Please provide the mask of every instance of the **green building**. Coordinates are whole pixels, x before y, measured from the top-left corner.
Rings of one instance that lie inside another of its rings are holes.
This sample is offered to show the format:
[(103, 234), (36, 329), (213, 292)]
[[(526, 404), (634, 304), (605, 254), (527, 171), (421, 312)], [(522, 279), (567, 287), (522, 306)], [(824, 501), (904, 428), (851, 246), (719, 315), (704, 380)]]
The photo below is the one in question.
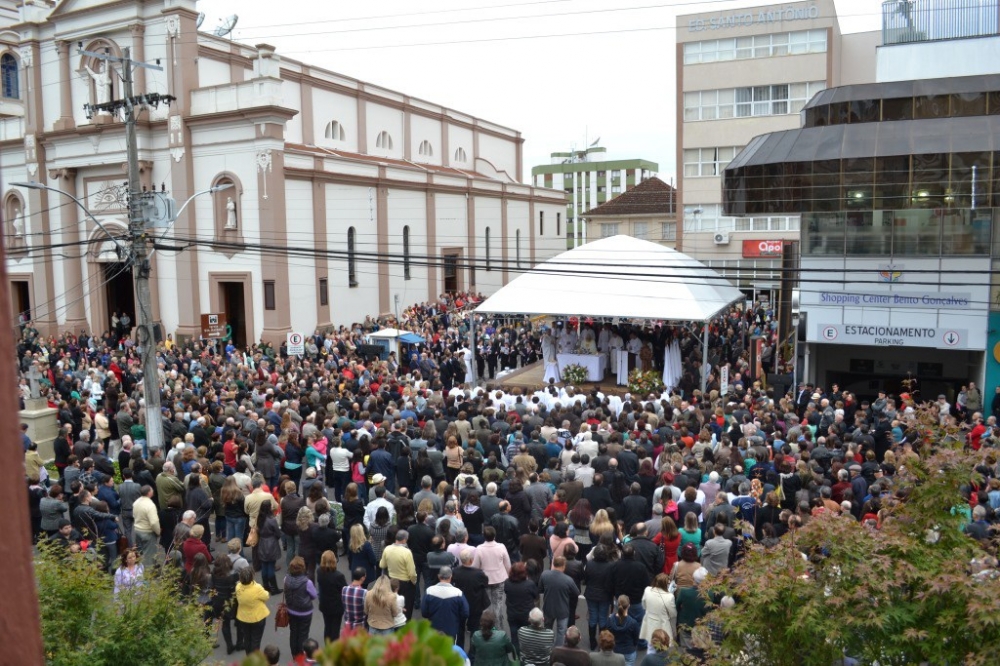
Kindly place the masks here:
[(583, 150), (551, 153), (551, 164), (532, 167), (532, 181), (535, 186), (565, 190), (568, 196), (564, 226), (562, 216), (557, 214), (556, 224), (557, 234), (566, 234), (568, 249), (586, 242), (588, 238), (586, 222), (580, 218), (586, 212), (614, 198), (649, 178), (657, 175), (658, 164), (644, 159), (609, 159), (606, 148), (599, 146), (595, 144)]

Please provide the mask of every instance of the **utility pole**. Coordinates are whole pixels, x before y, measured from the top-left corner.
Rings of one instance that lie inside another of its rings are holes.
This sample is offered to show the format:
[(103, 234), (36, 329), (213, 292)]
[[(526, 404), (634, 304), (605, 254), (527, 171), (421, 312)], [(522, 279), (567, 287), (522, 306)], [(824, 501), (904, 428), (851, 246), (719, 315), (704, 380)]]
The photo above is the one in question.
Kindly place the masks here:
[(152, 201), (159, 193), (145, 191), (140, 182), (136, 124), (136, 107), (156, 106), (160, 103), (169, 104), (174, 98), (168, 95), (150, 94), (135, 96), (133, 88), (133, 67), (138, 66), (162, 71), (161, 66), (131, 61), (131, 48), (125, 47), (121, 58), (110, 55), (82, 51), (82, 53), (108, 61), (121, 63), (124, 99), (110, 101), (104, 104), (86, 105), (88, 116), (94, 112), (123, 112), (126, 136), (128, 191), (129, 233), (131, 244), (131, 254), (129, 258), (133, 271), (137, 309), (137, 334), (142, 364), (146, 435), (149, 448), (165, 451), (161, 411), (161, 400), (151, 295), (149, 280), (151, 271), (148, 233), (152, 220), (149, 212)]

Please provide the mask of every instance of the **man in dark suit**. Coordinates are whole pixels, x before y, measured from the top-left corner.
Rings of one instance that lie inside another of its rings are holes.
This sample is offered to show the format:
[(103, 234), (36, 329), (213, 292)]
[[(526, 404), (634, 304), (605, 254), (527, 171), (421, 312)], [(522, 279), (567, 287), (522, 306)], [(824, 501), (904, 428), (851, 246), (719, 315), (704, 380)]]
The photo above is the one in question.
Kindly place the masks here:
[(480, 569), (472, 566), (475, 552), (475, 548), (469, 547), (462, 550), (459, 559), (461, 565), (453, 570), (452, 585), (460, 590), (464, 595), (469, 604), (469, 614), (465, 626), (461, 628), (458, 637), (457, 644), (464, 649), (466, 642), (466, 630), (473, 632), (478, 630), (482, 614), (490, 604), (488, 589), (489, 582), (486, 573)]
[(596, 513), (599, 509), (607, 509), (613, 506), (614, 503), (609, 490), (604, 485), (604, 479), (602, 473), (595, 474), (592, 486), (584, 489), (581, 497), (588, 500), (592, 511)]

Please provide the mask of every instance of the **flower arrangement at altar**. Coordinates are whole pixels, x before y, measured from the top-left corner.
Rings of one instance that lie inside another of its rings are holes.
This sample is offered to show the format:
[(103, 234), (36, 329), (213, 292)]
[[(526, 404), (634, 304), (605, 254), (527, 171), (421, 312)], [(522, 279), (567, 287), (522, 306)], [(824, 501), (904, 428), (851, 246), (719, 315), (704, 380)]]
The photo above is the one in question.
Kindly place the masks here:
[[(462, 666), (464, 660), (454, 650), (452, 641), (444, 635), (434, 630), (427, 620), (409, 622), (391, 635), (371, 635), (363, 630), (345, 630), (338, 641), (326, 645), (315, 658), (320, 666)], [(266, 666), (263, 659), (258, 652), (243, 661), (243, 666)]]
[(628, 381), (628, 389), (631, 394), (638, 396), (646, 396), (652, 393), (659, 393), (663, 383), (662, 377), (657, 371), (648, 371), (644, 372), (637, 368), (629, 372)]
[(560, 373), (564, 383), (574, 385), (582, 384), (588, 381), (589, 373), (586, 368), (578, 364), (570, 364), (561, 369)]

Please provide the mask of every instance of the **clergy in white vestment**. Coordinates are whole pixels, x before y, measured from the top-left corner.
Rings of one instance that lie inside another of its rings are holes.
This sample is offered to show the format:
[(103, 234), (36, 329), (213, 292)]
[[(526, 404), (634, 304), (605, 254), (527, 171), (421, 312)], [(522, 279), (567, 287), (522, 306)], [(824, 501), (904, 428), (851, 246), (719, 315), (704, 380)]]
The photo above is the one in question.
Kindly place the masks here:
[(629, 353), (633, 354), (637, 354), (641, 351), (643, 344), (641, 340), (638, 337), (636, 333), (632, 333), (629, 340), (626, 344), (625, 348)]
[(473, 352), (468, 348), (464, 347), (458, 351), (463, 356), (465, 367), (465, 382), (471, 385), (474, 381), (473, 362)]
[(610, 324), (604, 324), (601, 328), (597, 338), (597, 344), (598, 348), (601, 353), (607, 354), (610, 348), (611, 333)]
[(552, 363), (556, 362), (556, 341), (551, 332), (546, 330), (541, 339), (542, 356), (545, 363)]
[(593, 329), (587, 328), (583, 330), (580, 346), (581, 353), (588, 354), (597, 354), (598, 349)]

